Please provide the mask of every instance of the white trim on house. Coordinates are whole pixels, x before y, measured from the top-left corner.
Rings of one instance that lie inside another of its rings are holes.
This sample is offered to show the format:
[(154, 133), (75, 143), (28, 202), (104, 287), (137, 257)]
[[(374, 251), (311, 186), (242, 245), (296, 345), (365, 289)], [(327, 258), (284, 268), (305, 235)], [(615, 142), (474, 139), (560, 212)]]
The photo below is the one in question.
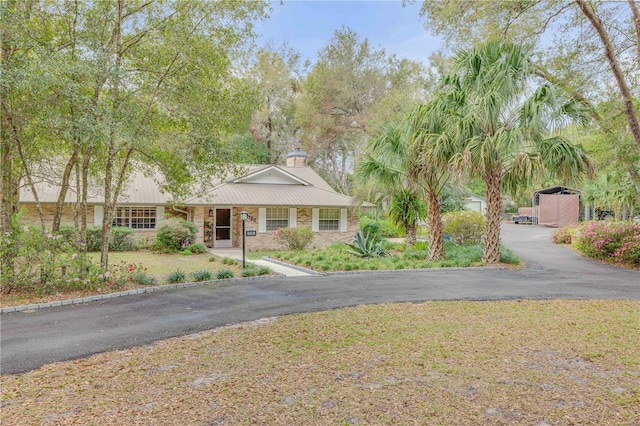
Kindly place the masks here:
[(294, 207), (289, 209), (289, 227), (291, 228), (295, 228), (297, 225), (297, 208)]
[(262, 207), (258, 209), (258, 232), (263, 233), (267, 232), (266, 231), (266, 208)]
[(313, 208), (312, 211), (312, 231), (315, 232), (319, 232), (319, 208)]
[(104, 207), (101, 205), (95, 205), (94, 208), (94, 226), (101, 227), (103, 222), (104, 216)]
[(233, 183), (271, 184), (300, 185), (309, 186), (308, 182), (274, 165), (268, 167), (251, 173), (231, 181)]
[(339, 226), (340, 232), (347, 232), (347, 226), (348, 222), (347, 213), (347, 209), (343, 208), (344, 209), (340, 209), (340, 224)]

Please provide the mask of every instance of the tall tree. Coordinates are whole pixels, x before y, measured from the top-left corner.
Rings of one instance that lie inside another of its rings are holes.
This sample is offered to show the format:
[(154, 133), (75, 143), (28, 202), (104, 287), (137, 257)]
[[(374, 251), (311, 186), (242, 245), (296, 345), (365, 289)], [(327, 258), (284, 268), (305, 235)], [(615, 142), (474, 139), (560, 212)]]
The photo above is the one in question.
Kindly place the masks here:
[[(70, 178), (74, 173), (82, 182), (75, 187), (83, 194), (78, 204), (85, 205), (90, 169), (104, 179), (104, 204), (102, 263), (106, 268), (108, 252), (108, 239), (115, 206), (132, 167), (144, 169), (146, 164), (163, 174), (160, 184), (179, 200), (193, 184), (206, 182), (213, 174), (221, 172), (233, 159), (234, 150), (225, 145), (225, 136), (246, 126), (254, 106), (250, 88), (234, 69), (234, 62), (247, 53), (253, 39), (253, 22), (265, 16), (267, 2), (213, 2), (202, 0), (170, 1), (116, 0), (105, 2), (29, 2), (43, 18), (27, 24), (12, 5), (2, 2), (3, 17), (7, 16), (13, 30), (11, 39), (38, 40), (48, 55), (28, 57), (33, 65), (33, 79), (48, 85), (42, 93), (52, 96), (15, 97), (17, 103), (11, 107), (42, 109), (52, 118), (36, 126), (39, 117), (26, 117), (26, 128), (33, 130), (26, 146), (35, 140), (46, 142), (31, 161), (52, 156), (64, 159), (63, 175)], [(29, 31), (56, 35), (51, 39), (32, 37)], [(18, 151), (12, 152), (12, 158), (17, 158)], [(6, 133), (3, 126), (3, 148)]]
[(318, 168), (337, 189), (346, 192), (349, 186), (349, 178), (358, 159), (358, 154), (364, 150), (369, 136), (379, 126), (402, 116), (412, 105), (408, 100), (418, 103), (425, 93), (419, 65), (409, 61), (390, 56), (382, 49), (374, 49), (366, 39), (362, 41), (354, 30), (343, 29), (335, 32), (329, 44), (319, 52), (319, 58), (305, 79), (296, 114), (296, 119), (302, 129), (301, 136), (304, 147)]
[[(640, 152), (640, 128), (638, 124), (638, 111), (633, 100), (640, 89), (640, 24), (636, 2), (589, 2), (577, 0), (488, 1), (480, 2), (429, 0), (423, 2), (421, 11), (428, 29), (443, 36), (449, 46), (463, 46), (470, 47), (479, 40), (485, 40), (489, 37), (497, 37), (516, 43), (525, 43), (535, 46), (534, 53), (530, 58), (538, 75), (553, 84), (561, 87), (587, 108), (592, 118), (604, 133), (616, 134), (619, 130), (612, 127), (610, 120), (598, 113), (596, 105), (602, 98), (614, 100), (625, 117), (636, 147)], [(629, 157), (623, 156), (615, 160), (624, 164), (636, 186), (640, 189), (640, 177), (637, 163), (628, 162)], [(616, 149), (616, 138), (609, 138), (609, 148)], [(637, 52), (634, 59), (628, 52)]]
[(257, 89), (260, 100), (259, 107), (253, 114), (250, 130), (257, 142), (265, 141), (268, 153), (267, 164), (276, 164), (288, 152), (295, 148), (300, 147), (299, 127), (295, 122), (296, 101), (301, 89), (301, 81), (304, 70), (300, 63), (300, 55), (285, 45), (276, 51), (270, 45), (258, 51), (250, 76)]
[(580, 118), (582, 112), (574, 100), (566, 101), (558, 89), (549, 85), (540, 85), (532, 90), (529, 86), (536, 73), (530, 62), (530, 50), (514, 44), (491, 41), (468, 50), (459, 52), (455, 59), (457, 73), (444, 78), (442, 89), (450, 101), (451, 120), (452, 128), (448, 130), (451, 140), (458, 144), (459, 152), (454, 159), (458, 169), (465, 169), (481, 177), (487, 186), (487, 219), (483, 261), (490, 263), (500, 262), (500, 222), (502, 207), (502, 191), (513, 192), (520, 186), (526, 185), (537, 176), (542, 176), (545, 171), (561, 176), (567, 182), (572, 182), (583, 173), (592, 171), (592, 162), (582, 148), (557, 134), (567, 122)]

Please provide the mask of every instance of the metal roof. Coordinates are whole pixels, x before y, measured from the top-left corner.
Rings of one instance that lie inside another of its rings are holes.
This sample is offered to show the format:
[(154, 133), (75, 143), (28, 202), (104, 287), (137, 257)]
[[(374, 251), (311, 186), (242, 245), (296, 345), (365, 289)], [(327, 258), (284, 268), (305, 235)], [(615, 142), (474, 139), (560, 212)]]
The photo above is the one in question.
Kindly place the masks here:
[[(341, 207), (356, 206), (356, 200), (352, 197), (338, 193), (310, 167), (294, 167), (267, 165), (247, 165), (242, 176), (229, 176), (211, 183), (211, 189), (203, 196), (193, 197), (187, 200), (183, 205), (197, 205), (208, 204), (254, 206), (274, 206)], [(171, 203), (173, 199), (170, 194), (159, 191), (161, 178), (145, 176), (141, 171), (132, 173), (118, 200), (119, 205), (162, 205)], [(41, 182), (36, 184), (39, 199), (41, 203), (56, 203), (60, 187), (50, 183)], [(100, 204), (104, 201), (102, 184), (94, 181), (87, 200), (91, 204)], [(290, 184), (279, 184), (259, 183), (260, 174), (277, 174), (284, 179), (289, 179)], [(23, 186), (20, 191), (20, 203), (35, 203), (33, 195), (28, 187)], [(65, 203), (74, 203), (76, 199), (76, 192), (71, 186), (65, 199)], [(242, 182), (245, 176), (252, 177), (252, 183)]]

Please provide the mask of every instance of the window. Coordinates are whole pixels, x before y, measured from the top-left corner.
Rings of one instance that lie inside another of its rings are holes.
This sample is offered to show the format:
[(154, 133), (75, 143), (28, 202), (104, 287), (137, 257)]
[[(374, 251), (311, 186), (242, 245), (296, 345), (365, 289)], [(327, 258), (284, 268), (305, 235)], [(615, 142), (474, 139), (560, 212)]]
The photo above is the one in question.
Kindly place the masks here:
[(114, 214), (113, 226), (129, 227), (135, 229), (155, 229), (156, 225), (156, 207), (116, 207)]
[(266, 231), (274, 231), (280, 228), (289, 227), (289, 208), (266, 208)]
[(337, 209), (324, 209), (320, 208), (319, 211), (319, 219), (318, 226), (320, 231), (324, 231), (329, 230), (335, 231), (339, 230), (340, 214), (340, 210), (336, 208)]

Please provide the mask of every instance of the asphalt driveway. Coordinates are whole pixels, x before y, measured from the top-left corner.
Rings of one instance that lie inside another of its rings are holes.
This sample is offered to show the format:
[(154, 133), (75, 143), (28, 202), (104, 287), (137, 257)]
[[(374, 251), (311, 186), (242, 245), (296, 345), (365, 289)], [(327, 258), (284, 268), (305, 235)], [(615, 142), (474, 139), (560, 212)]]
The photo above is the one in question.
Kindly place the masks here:
[(552, 244), (550, 240), (551, 228), (507, 224), (503, 226), (502, 239), (529, 266), (519, 270), (475, 269), (452, 270), (444, 269), (420, 272), (392, 272), (280, 278), (262, 281), (248, 281), (230, 285), (206, 286), (156, 292), (117, 298), (80, 305), (72, 305), (29, 311), (7, 313), (0, 315), (0, 373), (22, 373), (52, 362), (85, 357), (94, 353), (147, 344), (159, 340), (235, 323), (280, 315), (334, 309), (353, 305), (393, 302), (420, 302), (428, 300), (472, 300), (531, 299), (640, 299), (640, 272), (622, 269), (589, 260), (566, 248)]

